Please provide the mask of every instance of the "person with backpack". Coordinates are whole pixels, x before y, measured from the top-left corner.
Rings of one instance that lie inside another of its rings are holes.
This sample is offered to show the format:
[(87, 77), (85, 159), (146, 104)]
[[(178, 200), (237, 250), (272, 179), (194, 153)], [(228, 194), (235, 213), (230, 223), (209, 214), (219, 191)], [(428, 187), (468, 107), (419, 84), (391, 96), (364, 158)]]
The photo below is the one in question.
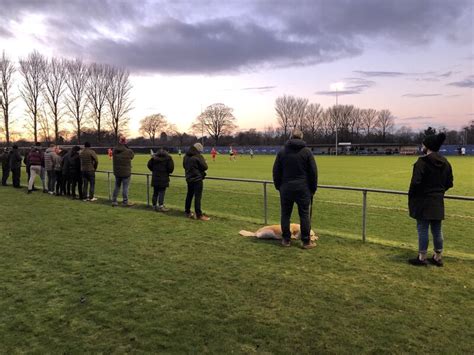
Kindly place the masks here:
[[(444, 196), (446, 191), (453, 186), (453, 177), (452, 168), (447, 159), (439, 154), (439, 151), (446, 138), (444, 132), (437, 135), (430, 135), (424, 138), (422, 146), (424, 155), (418, 158), (417, 162), (413, 165), (413, 172), (409, 190), (409, 196), (408, 200), (409, 208), (409, 216), (417, 220), (418, 244), (418, 257), (407, 260), (411, 265), (418, 266), (426, 266), (429, 262), (434, 265), (440, 267), (444, 265), (442, 258), (443, 246), (442, 221), (445, 217), (444, 204)], [(433, 238), (434, 248), (434, 255), (427, 261), (427, 256), (429, 241), (429, 230), (430, 226)]]
[[(202, 154), (203, 150), (203, 147), (201, 143), (195, 143), (186, 153), (183, 159), (183, 164), (187, 185), (187, 193), (185, 203), (185, 215), (189, 218), (196, 218), (197, 220), (206, 221), (210, 220), (209, 216), (204, 215), (201, 209), (201, 202), (203, 191), (203, 181), (205, 177), (208, 166)], [(195, 215), (191, 212), (191, 205), (194, 197)]]
[(84, 148), (80, 153), (81, 173), (83, 181), (83, 200), (93, 202), (98, 200), (94, 197), (95, 183), (95, 172), (98, 166), (98, 158), (94, 150), (91, 149), (91, 144), (85, 141)]
[(164, 199), (166, 190), (169, 186), (170, 179), (169, 176), (174, 172), (174, 163), (172, 158), (168, 152), (164, 148), (160, 148), (147, 163), (147, 167), (152, 173), (152, 177), (151, 186), (153, 186), (153, 194), (152, 201), (153, 209), (158, 212), (168, 212), (169, 210), (164, 205)]

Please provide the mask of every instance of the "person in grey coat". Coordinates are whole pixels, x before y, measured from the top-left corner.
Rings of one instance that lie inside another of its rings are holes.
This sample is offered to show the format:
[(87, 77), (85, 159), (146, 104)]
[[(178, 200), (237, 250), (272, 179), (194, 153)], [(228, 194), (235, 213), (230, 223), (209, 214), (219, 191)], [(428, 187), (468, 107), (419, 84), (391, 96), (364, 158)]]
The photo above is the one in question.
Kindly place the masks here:
[[(416, 266), (426, 266), (428, 261), (437, 266), (443, 266), (442, 256), (443, 248), (442, 221), (445, 217), (444, 212), (444, 195), (447, 190), (453, 186), (453, 175), (451, 166), (445, 157), (441, 156), (438, 152), (446, 137), (444, 133), (427, 136), (423, 142), (423, 151), (425, 155), (421, 156), (414, 165), (412, 177), (409, 190), (409, 197), (408, 201), (410, 218), (411, 217), (417, 220), (418, 242), (418, 257), (409, 260), (409, 263)], [(429, 241), (429, 226), (433, 235), (434, 251), (432, 258), (427, 261), (427, 252)]]

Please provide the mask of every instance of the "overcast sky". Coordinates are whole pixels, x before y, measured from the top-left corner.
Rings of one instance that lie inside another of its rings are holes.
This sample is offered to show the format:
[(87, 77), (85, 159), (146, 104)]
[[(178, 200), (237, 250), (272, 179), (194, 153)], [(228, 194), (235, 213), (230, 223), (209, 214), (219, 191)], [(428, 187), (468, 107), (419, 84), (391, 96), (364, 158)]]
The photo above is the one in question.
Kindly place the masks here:
[[(458, 129), (474, 117), (473, 99), (474, 77), (473, 0), (315, 0), (231, 1), (43, 0), (0, 0), (0, 48), (14, 59), (26, 56), (33, 48), (48, 56), (69, 57), (127, 67), (132, 73), (134, 108), (131, 114), (131, 134), (136, 133), (139, 120), (148, 114), (161, 112), (185, 131), (201, 110), (212, 103), (221, 102), (233, 108), (241, 129), (258, 128), (275, 124), (274, 99), (283, 94), (302, 96), (327, 107), (335, 103), (335, 93), (331, 88), (331, 83), (344, 82), (338, 98), (340, 104), (353, 104), (361, 108), (390, 109), (394, 115), (398, 126), (409, 125), (416, 129), (430, 125)], [(22, 118), (24, 109), (18, 101), (12, 114)]]

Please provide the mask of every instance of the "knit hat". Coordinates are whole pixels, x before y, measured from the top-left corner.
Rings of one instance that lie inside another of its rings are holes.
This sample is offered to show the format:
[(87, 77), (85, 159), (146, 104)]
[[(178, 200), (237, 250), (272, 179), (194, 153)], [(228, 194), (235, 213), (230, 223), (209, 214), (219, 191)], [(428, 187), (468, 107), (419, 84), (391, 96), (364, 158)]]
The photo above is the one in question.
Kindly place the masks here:
[(444, 134), (443, 132), (436, 135), (432, 135), (426, 136), (424, 140), (423, 141), (423, 145), (427, 148), (432, 151), (437, 152), (439, 151), (441, 146), (444, 142), (446, 138), (445, 132)]
[(192, 146), (200, 153), (204, 152), (203, 151), (203, 147), (201, 143), (196, 143)]

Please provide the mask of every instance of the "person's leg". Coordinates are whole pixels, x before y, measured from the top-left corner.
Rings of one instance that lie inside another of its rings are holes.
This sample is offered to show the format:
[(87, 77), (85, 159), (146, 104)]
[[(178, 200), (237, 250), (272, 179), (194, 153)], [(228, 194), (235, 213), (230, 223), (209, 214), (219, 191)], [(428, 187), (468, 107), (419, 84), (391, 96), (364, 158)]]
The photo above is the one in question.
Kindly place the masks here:
[(88, 172), (82, 172), (83, 192), (83, 197), (84, 199), (88, 199), (89, 180), (89, 177)]
[(130, 177), (124, 178), (123, 179), (122, 194), (123, 200), (123, 204), (127, 205), (128, 204), (129, 184), (130, 186), (131, 175)]
[(196, 182), (194, 188), (194, 198), (196, 218), (200, 218), (203, 214), (201, 208), (201, 202), (203, 190), (203, 180)]
[(90, 188), (89, 199), (91, 199), (91, 201), (94, 197), (95, 189), (95, 172), (91, 172), (90, 175)]
[(192, 182), (188, 182), (187, 185), (187, 193), (185, 203), (185, 213), (189, 215), (191, 214), (191, 205), (194, 194), (194, 183)]
[(71, 194), (73, 199), (77, 198), (76, 197), (76, 186), (78, 182), (76, 176), (75, 177), (74, 175), (70, 177)]
[(300, 225), (301, 239), (304, 245), (310, 243), (310, 234), (311, 226), (310, 215), (310, 211), (311, 195), (309, 191), (303, 191), (299, 193), (296, 201), (298, 207), (298, 211), (300, 219)]
[(427, 220), (423, 220), (419, 219), (418, 221), (417, 219), (418, 242), (419, 247), (418, 250), (419, 256), (417, 257), (421, 260), (426, 260), (426, 256), (429, 243), (429, 237), (428, 233), (429, 227), (429, 221)]
[(37, 174), (40, 174), (40, 168), (39, 168), (36, 166), (30, 166), (30, 178), (28, 184), (28, 191), (32, 191), (33, 185), (35, 179)]
[(62, 172), (57, 170), (55, 172), (55, 181), (56, 179), (55, 191), (56, 195), (62, 195), (62, 189), (61, 191), (62, 183)]
[(81, 200), (85, 198), (85, 196), (83, 192), (83, 180), (81, 176), (82, 175), (78, 175), (77, 177), (78, 181), (78, 187), (79, 195), (79, 199), (81, 199)]
[(49, 170), (47, 171), (48, 181), (48, 190), (50, 193), (54, 192), (55, 188), (55, 179), (56, 181), (55, 172), (54, 170)]
[(291, 238), (290, 225), (290, 220), (293, 208), (294, 201), (290, 193), (280, 189), (280, 193), (281, 215), (281, 220), (282, 238), (284, 241), (289, 242)]
[(16, 169), (12, 169), (12, 181), (13, 185), (15, 188), (19, 188), (20, 186), (21, 172), (21, 168), (14, 168)]
[(158, 202), (160, 207), (163, 207), (164, 205), (164, 200), (166, 188), (163, 188), (158, 191)]
[(157, 204), (157, 203), (159, 191), (157, 186), (153, 186), (153, 190), (152, 203), (153, 208), (155, 208), (156, 210)]
[(436, 261), (441, 262), (442, 258), (443, 246), (442, 222), (441, 220), (440, 220), (432, 220), (430, 221), (431, 227), (431, 232), (433, 237), (434, 249), (434, 253), (435, 253), (433, 257)]
[(118, 193), (119, 193), (122, 181), (123, 180), (119, 177), (115, 176), (115, 185), (114, 190), (112, 196), (112, 203), (117, 203), (117, 201)]
[(7, 185), (7, 181), (10, 173), (10, 171), (9, 167), (3, 167), (2, 170), (2, 185), (5, 186)]
[(40, 177), (42, 182), (43, 192), (47, 192), (46, 179), (46, 171), (44, 167), (41, 167)]

